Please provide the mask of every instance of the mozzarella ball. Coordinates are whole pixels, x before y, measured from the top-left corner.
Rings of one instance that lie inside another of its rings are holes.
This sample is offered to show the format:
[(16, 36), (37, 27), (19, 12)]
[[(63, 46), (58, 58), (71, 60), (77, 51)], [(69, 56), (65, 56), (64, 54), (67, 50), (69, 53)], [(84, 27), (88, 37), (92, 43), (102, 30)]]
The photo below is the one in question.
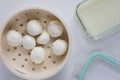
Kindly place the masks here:
[(31, 61), (35, 63), (35, 64), (39, 64), (44, 61), (46, 54), (45, 50), (43, 49), (45, 48), (40, 47), (36, 47), (32, 49), (30, 57), (31, 57)]
[(27, 31), (30, 35), (35, 36), (41, 33), (42, 33), (42, 27), (40, 23), (41, 22), (39, 22), (36, 20), (32, 20), (28, 22), (27, 25)]
[(65, 40), (58, 39), (58, 41), (57, 39), (54, 43), (53, 41), (52, 48), (53, 54), (56, 54), (54, 55), (59, 56), (65, 54), (65, 53), (67, 49), (67, 44)]
[(63, 31), (63, 25), (58, 21), (53, 21), (49, 23), (48, 28), (48, 33), (53, 37), (60, 37), (58, 36), (62, 35)]
[(37, 39), (37, 43), (42, 44), (46, 44), (50, 41), (50, 37), (48, 33), (45, 31), (43, 32), (42, 33)]
[(35, 38), (29, 35), (25, 35), (22, 40), (22, 44), (25, 49), (31, 49), (35, 47), (36, 43)]
[(14, 30), (10, 30), (7, 34), (7, 37), (6, 35), (8, 45), (13, 46), (17, 46), (21, 44), (22, 37), (21, 33), (18, 32)]

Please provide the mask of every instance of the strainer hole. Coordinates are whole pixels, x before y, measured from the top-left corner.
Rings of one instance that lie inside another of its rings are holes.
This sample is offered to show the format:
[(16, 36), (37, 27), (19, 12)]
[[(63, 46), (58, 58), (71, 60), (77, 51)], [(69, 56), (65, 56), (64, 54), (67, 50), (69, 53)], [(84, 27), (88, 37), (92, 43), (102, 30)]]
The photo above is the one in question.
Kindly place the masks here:
[(44, 22), (45, 23), (47, 23), (46, 19)]
[(23, 24), (20, 24), (20, 26), (23, 26)]
[(56, 64), (56, 61), (53, 61), (53, 64)]
[(51, 58), (51, 56), (48, 56), (48, 58)]
[(20, 46), (23, 47), (23, 45)]
[(31, 20), (29, 19), (26, 21), (29, 22)]
[(20, 19), (15, 19), (15, 21), (18, 21)]
[(11, 59), (14, 61), (17, 59), (13, 58)]
[(21, 53), (19, 53), (18, 56), (21, 56)]
[(47, 15), (47, 17), (50, 17), (50, 15)]
[(46, 28), (42, 27), (43, 30), (46, 30), (44, 29)]
[(10, 50), (11, 49), (7, 49), (8, 53)]
[(28, 13), (25, 13), (25, 15), (28, 15)]
[(17, 49), (17, 47), (14, 47), (14, 49)]
[(39, 20), (39, 18), (35, 19), (38, 20)]
[(24, 65), (21, 65), (21, 67), (24, 67)]
[(46, 69), (48, 67), (45, 66), (42, 68)]
[(28, 52), (28, 55), (30, 55), (30, 52)]
[(25, 60), (26, 61), (28, 61), (27, 57)]
[(26, 34), (22, 33), (23, 36)]
[(32, 68), (33, 71), (35, 71), (35, 68)]
[(40, 12), (37, 12), (38, 15)]
[(9, 27), (9, 31), (10, 30), (13, 28)]

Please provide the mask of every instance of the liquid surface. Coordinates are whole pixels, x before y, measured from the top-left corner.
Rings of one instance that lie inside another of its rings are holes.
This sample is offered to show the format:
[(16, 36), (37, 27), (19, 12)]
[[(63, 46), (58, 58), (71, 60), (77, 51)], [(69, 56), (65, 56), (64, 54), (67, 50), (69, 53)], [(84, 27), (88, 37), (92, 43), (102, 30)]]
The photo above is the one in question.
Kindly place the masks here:
[(90, 35), (95, 36), (101, 34), (103, 32), (109, 31), (110, 29), (115, 28), (116, 25), (120, 23), (120, 8), (119, 10), (120, 4), (120, 0), (89, 0), (79, 6), (77, 10), (78, 15), (82, 21), (82, 22)]

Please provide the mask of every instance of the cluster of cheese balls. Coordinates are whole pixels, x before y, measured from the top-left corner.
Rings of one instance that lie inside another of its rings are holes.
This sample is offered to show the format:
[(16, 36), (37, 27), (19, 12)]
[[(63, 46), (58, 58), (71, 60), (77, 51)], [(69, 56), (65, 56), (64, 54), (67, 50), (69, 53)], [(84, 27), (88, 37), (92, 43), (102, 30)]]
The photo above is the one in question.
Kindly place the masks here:
[[(35, 62), (33, 63), (38, 64), (44, 61), (46, 55), (46, 51), (43, 47), (39, 46), (36, 46), (36, 44), (40, 44), (44, 45), (48, 43), (49, 43), (50, 39), (50, 37), (58, 37), (62, 35), (64, 30), (63, 31), (63, 27), (62, 24), (58, 21), (52, 21), (50, 22), (46, 31), (42, 29), (42, 26), (40, 22), (36, 20), (31, 20), (27, 23), (26, 28), (26, 30), (28, 34), (24, 36), (22, 36), (20, 32), (14, 30), (10, 30), (7, 34), (7, 41), (8, 45), (13, 46), (24, 45), (22, 46), (26, 49), (32, 49), (31, 52), (30, 57), (32, 62)], [(67, 43), (66, 41), (61, 39), (58, 39), (54, 41), (51, 46), (52, 51), (54, 55), (58, 56), (62, 55), (66, 52), (67, 48)], [(35, 37), (35, 36), (38, 36), (36, 40)]]

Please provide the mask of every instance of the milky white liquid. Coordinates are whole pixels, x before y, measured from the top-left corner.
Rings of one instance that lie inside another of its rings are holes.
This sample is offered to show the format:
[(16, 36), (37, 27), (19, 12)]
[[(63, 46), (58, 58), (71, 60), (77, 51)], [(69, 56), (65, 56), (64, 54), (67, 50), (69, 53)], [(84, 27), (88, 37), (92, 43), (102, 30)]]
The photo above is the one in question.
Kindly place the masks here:
[(100, 34), (110, 30), (110, 29), (115, 28), (115, 27), (119, 22), (120, 24), (120, 0), (89, 0), (79, 6), (77, 10), (78, 15), (82, 21), (82, 22), (90, 35), (94, 36), (94, 37)]

